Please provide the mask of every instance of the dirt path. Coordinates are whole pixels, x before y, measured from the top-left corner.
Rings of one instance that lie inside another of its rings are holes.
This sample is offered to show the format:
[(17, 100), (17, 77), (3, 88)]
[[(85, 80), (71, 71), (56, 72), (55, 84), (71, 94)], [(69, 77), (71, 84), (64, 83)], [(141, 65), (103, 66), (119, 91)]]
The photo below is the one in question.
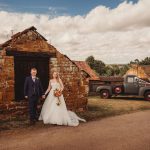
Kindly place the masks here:
[(71, 127), (60, 127), (56, 126), (52, 127), (39, 128), (38, 126), (27, 129), (25, 129), (0, 133), (0, 150), (150, 150), (150, 111), (143, 111), (125, 115), (113, 117), (97, 121), (79, 124), (81, 125), (75, 128)]

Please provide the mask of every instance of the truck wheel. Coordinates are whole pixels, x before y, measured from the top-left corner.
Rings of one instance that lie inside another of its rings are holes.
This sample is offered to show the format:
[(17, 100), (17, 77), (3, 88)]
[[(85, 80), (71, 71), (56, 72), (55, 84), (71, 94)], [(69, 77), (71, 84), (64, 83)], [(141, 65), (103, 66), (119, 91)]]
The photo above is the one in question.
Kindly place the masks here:
[(109, 91), (107, 90), (102, 90), (100, 93), (100, 97), (104, 99), (107, 99), (111, 97)]
[(121, 94), (122, 92), (122, 88), (119, 86), (117, 86), (117, 88), (116, 86), (114, 90), (115, 94)]
[(145, 100), (150, 101), (150, 91), (146, 92), (144, 96)]

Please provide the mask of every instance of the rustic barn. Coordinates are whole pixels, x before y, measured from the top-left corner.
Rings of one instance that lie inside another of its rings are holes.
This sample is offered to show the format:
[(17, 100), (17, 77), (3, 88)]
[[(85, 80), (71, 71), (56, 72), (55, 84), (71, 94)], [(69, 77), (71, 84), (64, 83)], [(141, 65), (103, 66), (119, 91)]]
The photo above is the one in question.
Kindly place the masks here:
[(143, 79), (147, 81), (150, 81), (150, 65), (132, 65), (130, 69), (126, 72), (126, 75), (130, 75), (129, 74), (138, 76), (138, 77)]
[(0, 112), (5, 112), (7, 108), (7, 110), (11, 110), (15, 113), (23, 113), (22, 110), (26, 110), (27, 103), (24, 99), (23, 88), (25, 77), (29, 75), (31, 67), (36, 67), (38, 71), (38, 77), (40, 78), (45, 90), (47, 88), (49, 79), (51, 78), (52, 72), (53, 70), (57, 70), (59, 72), (62, 79), (65, 87), (64, 94), (65, 99), (68, 109), (75, 110), (85, 110), (87, 106), (87, 91), (88, 83), (85, 77), (79, 67), (65, 55), (61, 54), (55, 47), (48, 43), (46, 39), (42, 35), (38, 33), (36, 27), (31, 27), (27, 29), (12, 36), (11, 39), (0, 45)]
[(81, 69), (83, 73), (85, 73), (89, 84), (89, 88), (88, 91), (89, 95), (95, 95), (96, 93), (96, 89), (98, 85), (100, 85), (101, 82), (100, 79), (99, 75), (92, 69), (90, 67), (85, 61), (74, 61), (76, 64), (80, 69), (80, 71)]

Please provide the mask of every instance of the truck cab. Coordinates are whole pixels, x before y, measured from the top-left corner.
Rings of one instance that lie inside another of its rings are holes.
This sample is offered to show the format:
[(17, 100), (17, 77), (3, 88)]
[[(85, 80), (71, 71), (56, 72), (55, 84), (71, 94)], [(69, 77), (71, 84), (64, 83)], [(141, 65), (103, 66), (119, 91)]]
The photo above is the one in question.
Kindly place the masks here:
[(134, 95), (138, 95), (140, 86), (138, 78), (134, 75), (128, 75), (124, 77), (124, 84), (123, 82), (124, 88), (124, 94)]

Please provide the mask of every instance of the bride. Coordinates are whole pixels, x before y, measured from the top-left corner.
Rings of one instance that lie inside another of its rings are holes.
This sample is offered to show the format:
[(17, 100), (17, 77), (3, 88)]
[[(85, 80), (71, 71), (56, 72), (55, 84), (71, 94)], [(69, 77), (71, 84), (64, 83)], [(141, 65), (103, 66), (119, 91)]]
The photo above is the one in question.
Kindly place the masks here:
[(45, 95), (49, 94), (48, 95), (43, 105), (39, 119), (39, 120), (43, 120), (44, 124), (50, 124), (63, 125), (74, 126), (78, 126), (80, 121), (86, 122), (85, 120), (77, 116), (74, 112), (67, 110), (63, 95), (62, 96), (62, 92), (64, 88), (64, 86), (61, 79), (60, 78), (58, 72), (54, 71), (56, 72), (53, 72), (53, 79), (50, 80), (49, 83), (48, 89), (46, 90)]

